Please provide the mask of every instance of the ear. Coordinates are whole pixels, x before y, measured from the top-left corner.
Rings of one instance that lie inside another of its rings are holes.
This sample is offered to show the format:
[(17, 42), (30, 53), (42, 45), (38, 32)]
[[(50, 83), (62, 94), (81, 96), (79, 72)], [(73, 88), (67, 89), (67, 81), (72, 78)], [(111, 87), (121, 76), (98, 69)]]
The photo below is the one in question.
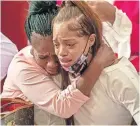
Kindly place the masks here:
[(93, 44), (94, 45), (95, 40), (96, 36), (95, 34), (91, 34), (88, 41), (90, 48)]

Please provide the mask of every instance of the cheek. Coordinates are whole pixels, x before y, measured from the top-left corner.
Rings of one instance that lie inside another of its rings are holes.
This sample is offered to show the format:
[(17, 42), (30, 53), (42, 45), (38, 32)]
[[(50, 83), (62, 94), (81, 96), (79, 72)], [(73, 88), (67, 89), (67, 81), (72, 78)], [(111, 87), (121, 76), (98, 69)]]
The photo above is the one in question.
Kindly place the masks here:
[(81, 55), (82, 53), (82, 50), (78, 47), (75, 49), (69, 50), (69, 55), (71, 58), (74, 63)]
[(58, 50), (59, 49), (55, 48), (55, 53), (58, 57)]
[(47, 62), (45, 61), (47, 60), (42, 60), (38, 58), (36, 54), (34, 52), (34, 58), (36, 62), (40, 67), (44, 68)]
[(41, 67), (44, 68), (46, 65), (48, 63), (44, 60), (36, 59), (37, 64)]

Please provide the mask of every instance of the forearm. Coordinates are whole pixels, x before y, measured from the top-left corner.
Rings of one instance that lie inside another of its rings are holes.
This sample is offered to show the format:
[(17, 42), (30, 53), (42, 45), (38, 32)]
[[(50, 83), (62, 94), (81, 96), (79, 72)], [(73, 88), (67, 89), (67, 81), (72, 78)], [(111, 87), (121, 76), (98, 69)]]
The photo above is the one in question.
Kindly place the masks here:
[(105, 16), (108, 22), (110, 22), (113, 26), (115, 19), (116, 8), (110, 4), (110, 6), (108, 6), (108, 8), (110, 11), (108, 13), (108, 11), (104, 14), (107, 14)]
[(96, 13), (98, 15), (102, 22), (110, 22), (113, 26), (113, 24), (115, 20), (115, 14), (116, 10), (115, 6), (114, 6), (108, 2), (106, 1), (93, 1), (95, 2), (91, 1), (93, 2), (88, 2), (88, 3), (95, 14)]
[(84, 73), (83, 74), (79, 79), (77, 82), (77, 89), (79, 89), (84, 95), (89, 96), (90, 93), (95, 84), (101, 73), (103, 69), (100, 64), (99, 64), (93, 59), (91, 63)]

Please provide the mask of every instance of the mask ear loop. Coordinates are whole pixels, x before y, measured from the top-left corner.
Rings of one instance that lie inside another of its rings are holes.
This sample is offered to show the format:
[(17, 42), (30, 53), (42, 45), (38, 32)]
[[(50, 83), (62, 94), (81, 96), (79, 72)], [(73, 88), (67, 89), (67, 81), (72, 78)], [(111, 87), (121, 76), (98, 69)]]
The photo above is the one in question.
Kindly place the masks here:
[[(85, 52), (85, 51), (87, 47), (88, 43), (88, 40), (84, 49), (83, 53), (86, 57), (88, 54), (88, 53), (92, 53), (92, 48), (91, 47), (93, 46), (90, 46), (88, 51), (86, 55)], [(94, 34), (97, 35), (96, 34), (96, 30)], [(96, 37), (95, 35), (95, 39), (96, 39)], [(95, 28), (94, 27), (94, 29), (95, 29)], [(94, 40), (94, 41), (95, 41), (96, 40)]]
[(107, 46), (111, 48), (110, 44), (109, 43), (104, 35), (102, 35), (102, 36), (106, 43), (104, 43), (108, 45)]
[(81, 55), (84, 54), (86, 57), (88, 54), (89, 53), (85, 54), (86, 47), (87, 49), (88, 42), (87, 40), (86, 45)]

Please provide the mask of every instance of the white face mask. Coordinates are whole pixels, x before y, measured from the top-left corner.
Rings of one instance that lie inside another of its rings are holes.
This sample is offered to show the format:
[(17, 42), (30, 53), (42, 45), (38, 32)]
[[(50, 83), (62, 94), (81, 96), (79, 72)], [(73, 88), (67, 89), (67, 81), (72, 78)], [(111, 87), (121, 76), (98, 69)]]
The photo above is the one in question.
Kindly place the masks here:
[(79, 76), (83, 70), (87, 67), (87, 60), (88, 56), (84, 55), (83, 53), (74, 64), (68, 68), (64, 68), (65, 70), (75, 75), (75, 76)]

